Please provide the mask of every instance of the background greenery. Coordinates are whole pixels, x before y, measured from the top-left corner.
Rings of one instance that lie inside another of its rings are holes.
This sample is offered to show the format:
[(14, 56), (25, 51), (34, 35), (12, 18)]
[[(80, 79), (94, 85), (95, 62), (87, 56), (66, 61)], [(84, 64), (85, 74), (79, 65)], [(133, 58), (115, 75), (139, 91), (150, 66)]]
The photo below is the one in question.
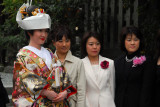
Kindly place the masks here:
[[(18, 27), (18, 25), (16, 22), (16, 15), (19, 8), (26, 0), (3, 0), (1, 6), (3, 10), (0, 17), (1, 17), (5, 20), (0, 20), (0, 64), (13, 65), (13, 61), (14, 61), (16, 57), (16, 53), (17, 53), (19, 49), (28, 44), (25, 38), (24, 33), (22, 29)], [(52, 20), (52, 24), (53, 26), (56, 22), (57, 23), (67, 24), (72, 31), (74, 36), (73, 37), (72, 46), (72, 50), (76, 50), (80, 48), (80, 45), (75, 43), (75, 36), (79, 36), (83, 34), (84, 30), (84, 3), (86, 2), (90, 3), (90, 0), (33, 0), (32, 4), (37, 5), (45, 9), (46, 12), (51, 16)], [(145, 37), (146, 52), (150, 55), (154, 55), (154, 49), (155, 39), (158, 28), (160, 28), (160, 1), (158, 0), (139, 0), (139, 7), (137, 10), (139, 14), (139, 27), (144, 35)], [(131, 0), (123, 0), (123, 8), (128, 8), (133, 5), (132, 4)], [(50, 39), (48, 39), (47, 43), (44, 45), (54, 50), (54, 48), (52, 44), (51, 43)], [(74, 54), (78, 56), (80, 52), (73, 51), (73, 55)], [(78, 26), (79, 30), (77, 32), (74, 28)], [(6, 58), (8, 59), (3, 59)], [(6, 63), (4, 62), (7, 61)]]

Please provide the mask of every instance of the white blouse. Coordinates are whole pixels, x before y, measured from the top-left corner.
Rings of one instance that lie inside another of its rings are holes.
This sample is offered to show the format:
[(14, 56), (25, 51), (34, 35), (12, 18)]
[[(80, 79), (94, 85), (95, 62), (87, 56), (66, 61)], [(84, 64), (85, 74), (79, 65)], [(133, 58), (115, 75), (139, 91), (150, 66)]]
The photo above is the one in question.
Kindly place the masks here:
[(50, 70), (51, 68), (52, 59), (50, 53), (46, 48), (42, 47), (41, 48), (40, 50), (34, 47), (30, 46), (24, 46), (26, 47), (22, 47), (29, 50), (33, 52), (41, 58), (42, 58), (45, 63)]
[(99, 65), (91, 65), (96, 78), (97, 81), (99, 70)]

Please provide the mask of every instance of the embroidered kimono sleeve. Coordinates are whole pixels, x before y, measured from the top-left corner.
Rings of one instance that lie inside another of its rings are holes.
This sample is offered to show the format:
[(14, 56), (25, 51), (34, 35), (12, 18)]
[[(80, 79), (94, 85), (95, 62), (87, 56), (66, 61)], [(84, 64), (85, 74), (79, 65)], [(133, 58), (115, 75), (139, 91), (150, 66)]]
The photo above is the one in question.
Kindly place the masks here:
[(67, 98), (72, 95), (77, 93), (77, 89), (76, 88), (72, 86), (71, 81), (70, 81), (68, 73), (64, 70), (63, 76), (64, 74), (63, 87), (63, 91), (66, 90), (67, 90), (68, 93)]
[(42, 89), (47, 85), (47, 82), (42, 78), (33, 72), (29, 71), (28, 69), (24, 67), (23, 63), (17, 62), (16, 61), (14, 65), (13, 78), (13, 87), (12, 100), (15, 106), (20, 106), (22, 107), (31, 106), (35, 100), (36, 100), (38, 96), (39, 97), (40, 94)]
[[(54, 75), (50, 76), (52, 75), (50, 75), (48, 79), (47, 78), (48, 84), (49, 82), (51, 86), (55, 87), (59, 86), (62, 87), (62, 91), (68, 90), (67, 91), (68, 93), (67, 98), (72, 95), (77, 93), (77, 89), (73, 87), (69, 78), (69, 76), (67, 72), (65, 70), (63, 66), (59, 67), (58, 68), (56, 67), (51, 74), (54, 74)], [(59, 71), (59, 75), (55, 75), (58, 73), (56, 72)], [(60, 79), (56, 78), (59, 77), (60, 77)], [(57, 93), (59, 93), (58, 91)], [(52, 82), (53, 81), (55, 82)]]
[[(66, 71), (63, 65), (61, 65), (61, 64), (57, 59), (53, 65), (52, 64), (53, 68), (52, 71), (47, 79), (47, 81), (53, 89), (57, 89), (53, 91), (55, 91), (55, 92), (59, 93), (65, 90), (67, 90), (68, 94), (67, 98), (71, 95), (76, 94), (77, 91), (76, 88), (74, 88), (71, 84), (68, 73)], [(57, 90), (58, 88), (58, 92)]]

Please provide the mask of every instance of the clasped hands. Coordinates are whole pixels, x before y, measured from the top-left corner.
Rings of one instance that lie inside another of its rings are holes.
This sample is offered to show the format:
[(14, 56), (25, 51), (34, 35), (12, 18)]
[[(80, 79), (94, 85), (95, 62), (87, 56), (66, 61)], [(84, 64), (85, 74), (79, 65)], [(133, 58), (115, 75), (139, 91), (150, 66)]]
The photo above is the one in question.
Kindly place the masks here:
[(42, 90), (41, 94), (42, 96), (46, 96), (48, 99), (53, 101), (54, 102), (59, 102), (64, 100), (67, 96), (67, 91), (66, 90), (62, 92), (61, 92), (58, 94), (51, 90), (47, 90), (46, 89)]

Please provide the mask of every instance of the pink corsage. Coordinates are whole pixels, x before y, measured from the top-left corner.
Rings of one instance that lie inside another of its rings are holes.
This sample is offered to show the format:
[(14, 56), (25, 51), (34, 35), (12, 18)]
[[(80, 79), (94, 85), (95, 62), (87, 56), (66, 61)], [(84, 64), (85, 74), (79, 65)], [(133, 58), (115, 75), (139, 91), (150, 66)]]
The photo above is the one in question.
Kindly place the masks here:
[(136, 67), (138, 65), (144, 64), (142, 63), (146, 61), (146, 57), (145, 56), (141, 56), (139, 57), (135, 57), (137, 58), (133, 59), (133, 66), (131, 67)]
[(107, 69), (109, 66), (109, 62), (105, 60), (100, 63), (102, 69)]

